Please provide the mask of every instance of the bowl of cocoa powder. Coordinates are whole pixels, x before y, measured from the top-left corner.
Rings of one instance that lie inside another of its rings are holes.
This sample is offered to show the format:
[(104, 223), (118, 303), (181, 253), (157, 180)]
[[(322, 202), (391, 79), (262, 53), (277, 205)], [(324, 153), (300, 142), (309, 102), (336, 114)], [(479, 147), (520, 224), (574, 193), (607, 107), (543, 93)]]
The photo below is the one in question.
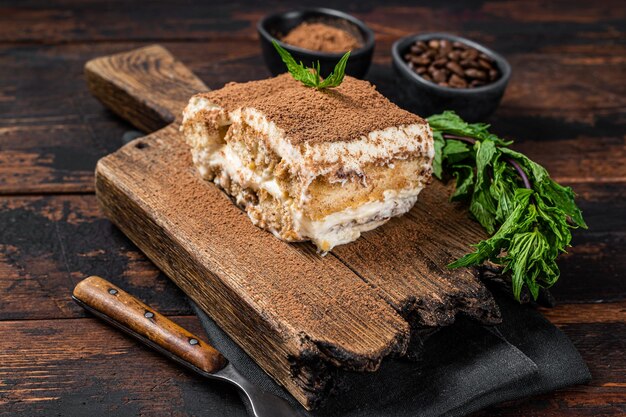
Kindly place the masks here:
[(465, 38), (445, 33), (428, 33), (406, 37), (397, 41), (392, 48), (393, 67), (397, 75), (399, 104), (407, 109), (423, 116), (427, 116), (447, 110), (453, 110), (467, 121), (478, 121), (483, 120), (495, 111), (503, 95), (509, 80), (511, 72), (510, 65), (503, 57), (487, 47)]
[(273, 39), (277, 42), (293, 56), (297, 62), (301, 61), (309, 67), (316, 66), (319, 60), (321, 76), (325, 77), (329, 75), (345, 52), (352, 51), (346, 67), (347, 74), (361, 79), (367, 72), (371, 63), (374, 47), (374, 33), (363, 22), (348, 14), (337, 10), (322, 8), (311, 8), (268, 15), (258, 22), (257, 26), (264, 58), (270, 72), (274, 75), (284, 73), (286, 68), (272, 44)]

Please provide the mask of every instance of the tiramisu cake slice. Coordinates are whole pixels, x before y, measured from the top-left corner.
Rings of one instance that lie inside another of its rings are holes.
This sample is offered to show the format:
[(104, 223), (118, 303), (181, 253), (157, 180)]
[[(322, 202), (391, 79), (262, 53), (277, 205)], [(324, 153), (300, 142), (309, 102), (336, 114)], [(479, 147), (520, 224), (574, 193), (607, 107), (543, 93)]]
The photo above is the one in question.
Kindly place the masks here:
[(358, 238), (362, 232), (378, 227), (392, 217), (408, 212), (416, 201), (418, 194), (430, 178), (434, 149), (431, 130), (425, 120), (401, 109), (382, 96), (370, 83), (349, 77), (337, 88), (321, 90), (305, 86), (287, 74), (268, 79), (244, 83), (229, 83), (220, 90), (194, 95), (185, 110), (182, 130), (191, 150), (194, 162), (201, 175), (224, 189), (248, 214), (253, 223), (286, 241), (310, 240), (323, 252)]

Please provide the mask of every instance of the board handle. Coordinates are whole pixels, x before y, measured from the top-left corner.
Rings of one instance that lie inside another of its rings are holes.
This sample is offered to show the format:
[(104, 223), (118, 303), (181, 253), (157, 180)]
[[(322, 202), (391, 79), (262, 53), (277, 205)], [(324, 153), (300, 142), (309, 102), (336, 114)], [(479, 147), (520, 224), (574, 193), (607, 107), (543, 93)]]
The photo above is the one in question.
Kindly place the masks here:
[(180, 120), (181, 114), (190, 97), (194, 94), (208, 89), (204, 83), (199, 79), (183, 64), (173, 57), (171, 53), (160, 45), (153, 45), (128, 52), (96, 58), (87, 62), (84, 69), (88, 87), (92, 94), (111, 110), (144, 132), (152, 132)]
[(151, 308), (128, 293), (99, 276), (91, 276), (77, 284), (73, 292), (73, 299), (89, 311), (108, 322), (178, 362), (200, 373), (213, 373), (218, 371), (226, 365), (227, 361), (223, 355), (210, 345)]

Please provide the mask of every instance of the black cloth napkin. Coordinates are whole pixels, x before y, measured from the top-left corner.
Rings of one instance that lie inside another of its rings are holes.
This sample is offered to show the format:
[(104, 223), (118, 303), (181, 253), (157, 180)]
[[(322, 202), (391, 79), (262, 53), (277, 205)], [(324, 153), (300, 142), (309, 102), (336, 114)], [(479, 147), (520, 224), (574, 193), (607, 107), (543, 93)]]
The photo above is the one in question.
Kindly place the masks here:
[[(313, 412), (307, 412), (284, 390), (278, 385), (246, 354), (202, 311), (192, 303), (212, 344), (228, 358), (250, 381), (266, 390), (288, 399), (307, 416), (332, 417), (394, 417), (461, 416), (494, 404), (550, 391), (572, 385), (589, 382), (590, 378), (588, 369), (577, 351), (568, 338), (532, 307), (519, 305), (504, 295), (495, 295), (503, 315), (503, 324), (493, 327), (484, 327), (461, 317), (454, 325), (443, 329), (426, 340), (423, 359), (418, 362), (396, 359), (385, 360), (379, 371), (371, 373), (347, 373), (340, 383), (350, 389), (338, 396), (330, 399), (324, 407)], [(225, 417), (246, 416), (243, 407), (233, 409), (232, 397), (224, 396), (223, 412), (216, 414)]]

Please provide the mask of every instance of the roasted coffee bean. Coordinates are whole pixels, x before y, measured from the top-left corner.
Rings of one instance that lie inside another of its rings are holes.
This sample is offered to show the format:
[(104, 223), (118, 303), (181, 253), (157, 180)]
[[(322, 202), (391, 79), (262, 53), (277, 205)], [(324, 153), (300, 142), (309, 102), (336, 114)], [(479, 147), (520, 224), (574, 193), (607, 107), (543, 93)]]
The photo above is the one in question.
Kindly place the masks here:
[(440, 43), (440, 50), (443, 55), (444, 55), (451, 51), (452, 49), (452, 45), (450, 41), (446, 40), (441, 40)]
[(455, 50), (448, 53), (447, 56), (450, 60), (455, 61), (459, 61), (460, 59), (460, 52)]
[(441, 58), (436, 59), (433, 63), (434, 66), (439, 67), (445, 66), (448, 61), (445, 57), (441, 57)]
[(462, 78), (456, 74), (452, 74), (448, 82), (450, 86), (457, 88), (466, 88), (467, 86), (467, 82)]
[(428, 81), (454, 88), (471, 88), (480, 86), (498, 79), (501, 75), (496, 64), (493, 59), (476, 49), (457, 41), (452, 42), (444, 39), (432, 39), (428, 41), (419, 41), (410, 46), (408, 52), (403, 57), (410, 69)]
[(424, 55), (419, 55), (421, 56), (412, 56), (411, 59), (411, 63), (412, 61), (415, 65), (424, 66), (429, 65), (431, 61), (428, 57)]
[(486, 70), (490, 70), (493, 68), (491, 64), (491, 63), (486, 60), (482, 59), (478, 59), (478, 63), (480, 67)]
[(460, 65), (465, 69), (472, 68), (478, 69), (479, 68), (479, 64), (475, 61), (469, 60), (470, 59), (465, 59), (460, 61)]
[(483, 80), (487, 79), (487, 74), (483, 71), (472, 68), (471, 68), (464, 70), (465, 76), (471, 78), (476, 79)]
[(464, 72), (462, 67), (457, 63), (453, 61), (449, 61), (445, 66), (452, 72), (457, 75), (461, 77), (465, 76), (464, 75)]
[(447, 80), (447, 78), (445, 72), (442, 70), (435, 70), (432, 75), (435, 82), (440, 83), (446, 82)]

